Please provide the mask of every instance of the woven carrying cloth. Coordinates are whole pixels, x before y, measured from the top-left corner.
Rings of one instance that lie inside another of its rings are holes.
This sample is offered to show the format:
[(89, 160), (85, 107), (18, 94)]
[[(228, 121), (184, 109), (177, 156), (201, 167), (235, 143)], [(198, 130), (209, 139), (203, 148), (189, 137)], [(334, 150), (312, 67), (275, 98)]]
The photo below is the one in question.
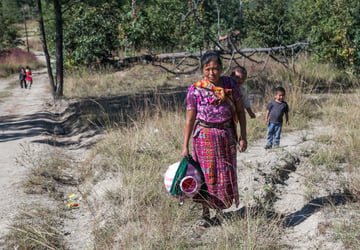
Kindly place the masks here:
[[(235, 102), (232, 93), (232, 89), (228, 89), (220, 87), (215, 86), (214, 84), (205, 79), (202, 80), (193, 84), (194, 87), (207, 89), (212, 90), (217, 97), (218, 98), (213, 100), (209, 103), (214, 104), (218, 104), (222, 102), (226, 102), (230, 105), (232, 113), (234, 125), (235, 125), (235, 127), (239, 120), (238, 119), (238, 115), (237, 115)], [(238, 138), (237, 131), (235, 128), (235, 136), (234, 138), (237, 142)]]

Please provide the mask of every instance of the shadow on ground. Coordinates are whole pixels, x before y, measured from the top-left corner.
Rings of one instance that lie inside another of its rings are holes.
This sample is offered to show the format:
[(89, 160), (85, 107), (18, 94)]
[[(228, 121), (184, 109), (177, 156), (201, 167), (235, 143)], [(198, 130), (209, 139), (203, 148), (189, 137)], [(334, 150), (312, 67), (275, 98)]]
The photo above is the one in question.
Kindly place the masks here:
[(353, 196), (349, 192), (340, 193), (332, 194), (327, 196), (316, 198), (310, 201), (299, 210), (293, 213), (289, 214), (281, 214), (258, 207), (243, 207), (235, 211), (227, 212), (223, 215), (227, 219), (232, 219), (236, 218), (241, 219), (247, 216), (251, 216), (264, 215), (264, 213), (269, 220), (277, 219), (281, 225), (285, 227), (291, 227), (299, 225), (307, 219), (312, 215), (321, 209), (326, 206), (337, 206), (346, 204), (348, 202), (354, 202), (355, 200)]
[(49, 144), (55, 146), (69, 146), (86, 147), (90, 146), (95, 142), (81, 143), (88, 139), (102, 133), (106, 127), (115, 127), (130, 126), (146, 113), (149, 116), (160, 110), (166, 111), (174, 110), (179, 107), (185, 108), (185, 101), (187, 90), (184, 86), (174, 88), (160, 88), (150, 91), (129, 95), (98, 98), (89, 98), (71, 102), (63, 113), (40, 112), (25, 116), (6, 116), (0, 117), (0, 142), (10, 141), (24, 138), (28, 138), (40, 135), (48, 135), (47, 139), (35, 139), (33, 142)]

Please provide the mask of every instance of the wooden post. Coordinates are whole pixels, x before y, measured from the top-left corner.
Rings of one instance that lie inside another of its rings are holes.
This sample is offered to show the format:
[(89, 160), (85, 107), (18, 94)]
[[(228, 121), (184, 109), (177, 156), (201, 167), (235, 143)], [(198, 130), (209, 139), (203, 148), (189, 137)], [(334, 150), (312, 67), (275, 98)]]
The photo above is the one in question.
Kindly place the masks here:
[(24, 21), (25, 29), (26, 43), (27, 51), (29, 54), (29, 50), (28, 35), (27, 28), (26, 17), (26, 13), (25, 8), (24, 6), (23, 11)]

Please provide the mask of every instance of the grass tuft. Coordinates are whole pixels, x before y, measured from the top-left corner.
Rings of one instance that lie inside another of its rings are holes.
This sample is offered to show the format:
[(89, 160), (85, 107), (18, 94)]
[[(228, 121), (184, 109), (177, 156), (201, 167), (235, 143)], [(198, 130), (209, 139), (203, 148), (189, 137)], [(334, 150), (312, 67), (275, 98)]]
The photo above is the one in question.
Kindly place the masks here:
[(14, 220), (14, 223), (10, 227), (10, 233), (7, 234), (5, 238), (5, 243), (8, 248), (9, 249), (65, 249), (65, 245), (62, 232), (60, 231), (59, 226), (62, 223), (58, 220), (61, 216), (54, 211), (46, 208), (33, 205), (29, 208), (22, 210)]
[[(31, 194), (46, 194), (58, 200), (62, 199), (64, 195), (59, 186), (61, 185), (77, 185), (79, 182), (78, 178), (74, 177), (71, 173), (71, 158), (62, 151), (58, 150), (52, 151), (44, 150), (40, 152), (33, 148), (23, 145), (24, 151), (23, 149), (24, 154), (17, 159), (18, 164), (26, 167), (31, 170), (23, 184), (26, 193)], [(35, 154), (38, 157), (34, 157)]]

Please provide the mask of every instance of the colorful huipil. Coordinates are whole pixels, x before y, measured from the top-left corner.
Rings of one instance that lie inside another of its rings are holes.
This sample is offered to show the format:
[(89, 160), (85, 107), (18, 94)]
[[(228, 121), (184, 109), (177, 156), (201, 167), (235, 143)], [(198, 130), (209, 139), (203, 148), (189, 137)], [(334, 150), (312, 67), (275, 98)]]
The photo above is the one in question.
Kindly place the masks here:
[[(200, 163), (204, 175), (208, 190), (208, 194), (206, 199), (197, 195), (192, 199), (197, 202), (206, 202), (211, 208), (218, 209), (224, 209), (230, 207), (234, 200), (237, 207), (239, 204), (239, 198), (237, 182), (236, 164), (237, 160), (236, 144), (237, 144), (235, 126), (221, 128), (217, 127), (205, 127), (195, 123), (192, 140), (193, 142), (193, 158)], [(196, 83), (189, 88), (187, 96), (187, 110), (196, 110), (196, 120), (208, 124), (222, 124), (225, 122), (232, 121), (234, 117), (233, 105), (224, 98), (222, 98), (223, 94), (228, 96), (231, 95), (234, 102), (241, 101), (241, 94), (239, 89), (230, 77), (223, 76), (222, 79), (224, 88), (214, 87), (200, 82)]]

